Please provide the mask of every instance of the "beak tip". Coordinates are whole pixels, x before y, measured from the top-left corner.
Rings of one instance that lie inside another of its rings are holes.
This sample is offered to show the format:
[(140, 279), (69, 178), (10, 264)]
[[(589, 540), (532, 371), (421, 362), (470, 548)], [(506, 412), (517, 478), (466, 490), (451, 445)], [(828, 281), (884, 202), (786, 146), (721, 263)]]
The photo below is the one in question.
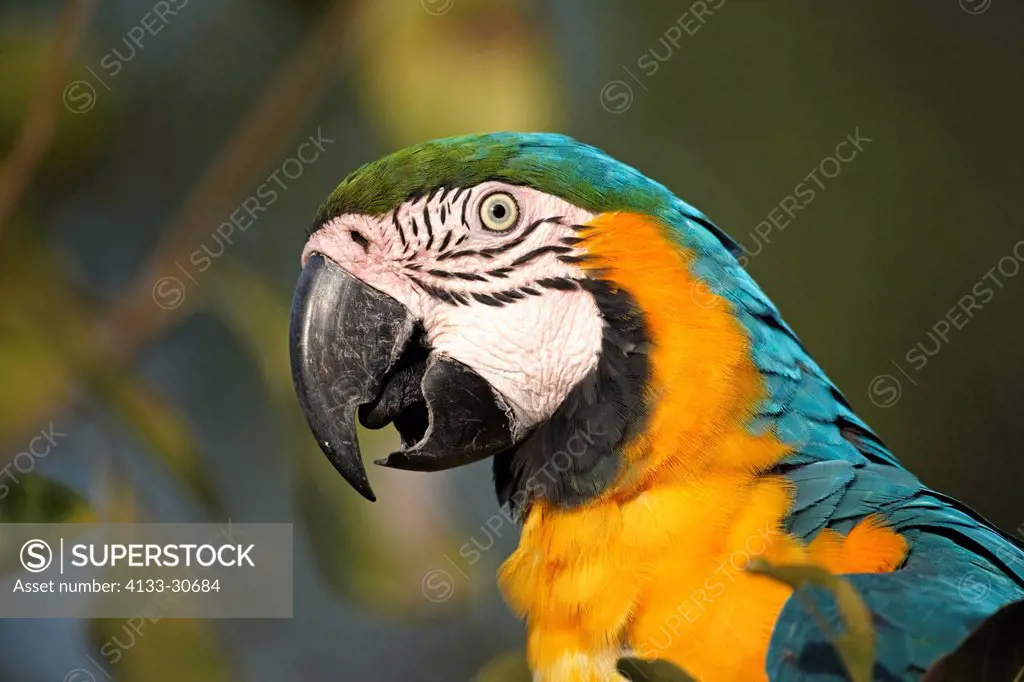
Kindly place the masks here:
[(339, 470), (339, 472), (348, 484), (365, 499), (371, 502), (375, 502), (377, 498), (365, 474), (365, 471), (354, 472), (349, 470)]
[(428, 466), (425, 467), (423, 462), (417, 460), (409, 456), (408, 451), (402, 450), (390, 453), (387, 457), (374, 460), (374, 464), (392, 469), (407, 471), (416, 471), (420, 472), (434, 470)]
[(375, 502), (377, 498), (371, 486), (359, 457), (358, 448), (354, 446), (347, 451), (354, 453), (346, 457), (340, 456), (337, 451), (322, 444), (321, 448), (336, 470), (349, 485), (364, 498), (371, 502)]

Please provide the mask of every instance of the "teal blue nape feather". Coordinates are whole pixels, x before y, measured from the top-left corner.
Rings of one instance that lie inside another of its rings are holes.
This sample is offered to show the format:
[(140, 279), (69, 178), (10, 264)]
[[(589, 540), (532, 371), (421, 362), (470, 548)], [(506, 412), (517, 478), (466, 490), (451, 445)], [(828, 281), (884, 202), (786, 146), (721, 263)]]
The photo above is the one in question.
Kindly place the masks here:
[[(691, 273), (726, 301), (749, 338), (753, 358), (766, 390), (746, 427), (755, 434), (771, 430), (793, 453), (767, 473), (785, 476), (792, 484), (795, 497), (785, 523), (790, 533), (809, 542), (825, 528), (845, 533), (869, 516), (879, 516), (908, 541), (910, 549), (903, 566), (892, 573), (850, 576), (875, 617), (877, 647), (876, 680), (915, 680), (1002, 606), (1024, 599), (1024, 552), (1020, 543), (959, 502), (930, 489), (900, 464), (815, 362), (774, 305), (738, 262), (739, 246), (705, 216), (658, 183), (595, 148), (561, 135), (497, 133), (444, 139), (418, 145), (362, 167), (345, 179), (320, 210), (314, 228), (343, 213), (383, 214), (413, 195), (429, 193), (440, 187), (465, 187), (487, 180), (500, 180), (553, 194), (592, 212), (628, 211), (652, 215), (667, 227), (675, 241), (694, 255)], [(777, 621), (766, 660), (771, 680), (845, 681), (846, 673), (827, 636), (801, 599), (789, 598)], [(838, 612), (828, 593), (811, 592), (812, 603), (834, 631), (842, 630)]]

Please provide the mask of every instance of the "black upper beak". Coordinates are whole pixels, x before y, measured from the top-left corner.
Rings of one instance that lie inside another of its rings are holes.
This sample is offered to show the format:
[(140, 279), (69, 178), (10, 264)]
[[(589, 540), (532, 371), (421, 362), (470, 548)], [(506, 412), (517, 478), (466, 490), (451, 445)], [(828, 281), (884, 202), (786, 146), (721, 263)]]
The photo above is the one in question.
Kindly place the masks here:
[(358, 410), (362, 424), (377, 429), (393, 421), (402, 437), (402, 449), (377, 463), (396, 468), (425, 471), (446, 469), (479, 460), (508, 448), (513, 444), (513, 412), (480, 375), (451, 357), (429, 355), (418, 343), (416, 321), (404, 305), (357, 279), (321, 254), (312, 254), (301, 272), (293, 302), (290, 336), (292, 374), (299, 401), (316, 440), (335, 468), (358, 492), (371, 501), (375, 499), (357, 446), (355, 417)]
[(394, 299), (366, 285), (320, 254), (312, 254), (304, 267), (296, 287), (291, 315), (290, 350), (293, 378), (298, 399), (317, 442), (336, 469), (354, 489), (371, 501), (376, 500), (362, 463), (356, 438), (355, 415), (358, 406), (372, 401), (379, 395), (383, 378), (400, 356), (413, 331), (414, 321), (408, 310)]

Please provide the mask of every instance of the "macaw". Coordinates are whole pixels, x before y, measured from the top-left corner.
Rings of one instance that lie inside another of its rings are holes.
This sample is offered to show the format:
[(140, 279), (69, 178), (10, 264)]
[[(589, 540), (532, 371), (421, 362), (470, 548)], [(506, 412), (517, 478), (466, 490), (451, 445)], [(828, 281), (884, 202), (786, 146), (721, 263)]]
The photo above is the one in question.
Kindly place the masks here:
[(836, 607), (819, 594), (817, 614), (786, 585), (744, 569), (755, 556), (773, 564), (815, 565), (849, 578), (873, 616), (877, 637), (876, 680), (914, 680), (1000, 607), (1024, 599), (1023, 545), (958, 501), (928, 488), (900, 464), (819, 367), (739, 261), (740, 247), (710, 220), (660, 184), (593, 147), (557, 134), (495, 133), (441, 139), (414, 146), (363, 166), (346, 177), (317, 212), (305, 245), (292, 308), (290, 350), (297, 397), (318, 443), (338, 472), (364, 497), (374, 500), (356, 441), (356, 418), (369, 429), (394, 424), (402, 446), (377, 464), (410, 471), (438, 471), (492, 457), (497, 498), (523, 521), (519, 546), (500, 568), (499, 583), (507, 602), (527, 623), (527, 659), (537, 682), (624, 681), (615, 664), (622, 655), (670, 661), (698, 680), (841, 680), (847, 675), (822, 626), (842, 629)]

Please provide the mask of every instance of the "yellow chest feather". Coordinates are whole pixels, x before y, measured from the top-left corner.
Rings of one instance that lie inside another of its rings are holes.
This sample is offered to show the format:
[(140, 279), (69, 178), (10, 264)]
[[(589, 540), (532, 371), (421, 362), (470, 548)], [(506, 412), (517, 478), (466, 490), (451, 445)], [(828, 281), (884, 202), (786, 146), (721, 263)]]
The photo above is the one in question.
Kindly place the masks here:
[[(745, 566), (755, 556), (776, 563), (817, 563), (837, 573), (891, 571), (903, 557), (906, 545), (898, 535), (869, 520), (843, 538), (827, 532), (806, 546), (780, 529), (789, 500), (785, 482), (778, 478), (747, 479), (725, 474), (697, 484), (666, 485), (643, 493), (625, 503), (609, 502), (572, 512), (541, 505), (530, 512), (519, 547), (502, 568), (499, 580), (509, 603), (528, 620), (530, 665), (537, 671), (556, 668), (567, 655), (589, 654), (596, 671), (626, 649), (641, 658), (669, 660), (701, 680), (758, 680), (776, 618), (790, 593), (789, 588), (763, 577), (746, 573)], [(551, 682), (562, 682), (578, 678), (550, 676)], [(578, 680), (605, 680), (582, 673)]]

